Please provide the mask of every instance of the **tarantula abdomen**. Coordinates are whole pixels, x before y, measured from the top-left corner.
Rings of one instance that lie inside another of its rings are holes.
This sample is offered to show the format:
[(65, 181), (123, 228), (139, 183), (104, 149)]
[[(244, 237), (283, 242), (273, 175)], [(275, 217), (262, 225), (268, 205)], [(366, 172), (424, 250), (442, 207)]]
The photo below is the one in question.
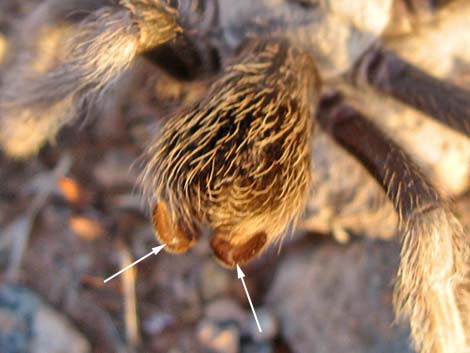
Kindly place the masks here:
[(310, 183), (310, 154), (314, 108), (318, 99), (319, 81), (312, 58), (282, 40), (251, 40), (237, 58), (227, 66), (211, 87), (207, 97), (183, 114), (171, 118), (148, 150), (150, 161), (142, 179), (146, 190), (157, 204), (153, 218), (160, 242), (167, 243), (167, 250), (179, 253), (187, 250), (198, 236), (200, 226), (209, 226), (214, 235), (211, 244), (216, 256), (223, 264), (231, 266), (248, 261), (284, 233), (289, 225), (297, 220), (304, 207)]

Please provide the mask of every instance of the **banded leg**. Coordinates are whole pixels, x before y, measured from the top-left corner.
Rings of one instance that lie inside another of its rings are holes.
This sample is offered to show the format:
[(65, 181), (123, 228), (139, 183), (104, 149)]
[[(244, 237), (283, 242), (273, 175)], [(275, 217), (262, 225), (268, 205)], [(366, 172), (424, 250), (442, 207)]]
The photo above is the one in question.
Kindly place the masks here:
[(470, 238), (433, 185), (429, 182), (409, 156), (358, 112), (351, 107), (333, 100), (322, 105), (318, 117), (322, 126), (336, 141), (359, 160), (383, 187), (398, 212), (401, 221), (402, 247), (398, 281), (395, 290), (395, 305), (398, 316), (410, 319), (412, 335), (417, 349), (422, 353), (444, 353), (448, 352), (463, 353), (470, 351)]
[(357, 70), (360, 75), (360, 79), (365, 81), (377, 90), (393, 97), (400, 101), (413, 107), (456, 130), (470, 136), (470, 91), (431, 76), (425, 72), (403, 60), (392, 52), (384, 49), (379, 49), (367, 54), (361, 62)]
[[(60, 128), (78, 115), (78, 109), (99, 99), (101, 94), (126, 70), (138, 54), (171, 40), (180, 31), (175, 12), (158, 2), (151, 0), (122, 0), (115, 4), (98, 8), (77, 25), (70, 24), (59, 36), (61, 37), (54, 49), (60, 50), (64, 55), (57, 58), (55, 63), (46, 62), (39, 66), (29, 60), (19, 60), (10, 67), (4, 78), (0, 93), (0, 147), (9, 155), (16, 157), (26, 157), (36, 152), (47, 140), (52, 139)], [(70, 14), (79, 13), (81, 8), (77, 2), (68, 0)], [(34, 53), (20, 53), (20, 57), (39, 54)], [(52, 2), (52, 6), (60, 6), (67, 8), (64, 4)], [(68, 18), (64, 13), (63, 23)], [(44, 28), (32, 29), (41, 32)], [(44, 27), (50, 27), (50, 23), (46, 23)], [(45, 10), (55, 11), (54, 7)], [(68, 38), (66, 42), (62, 43), (63, 38)], [(33, 12), (32, 17), (39, 15)]]

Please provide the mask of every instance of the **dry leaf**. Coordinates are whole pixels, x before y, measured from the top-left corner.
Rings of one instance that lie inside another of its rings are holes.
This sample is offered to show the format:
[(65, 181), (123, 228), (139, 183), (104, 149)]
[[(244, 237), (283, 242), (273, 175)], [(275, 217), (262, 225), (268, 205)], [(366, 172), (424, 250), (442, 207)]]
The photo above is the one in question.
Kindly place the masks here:
[(81, 238), (89, 241), (94, 240), (104, 235), (105, 231), (101, 224), (95, 220), (87, 217), (81, 216), (74, 216), (70, 218), (69, 223), (70, 228)]
[(71, 203), (80, 203), (84, 201), (87, 197), (87, 192), (74, 180), (70, 178), (66, 177), (62, 177), (58, 182), (58, 186), (61, 192), (67, 201)]

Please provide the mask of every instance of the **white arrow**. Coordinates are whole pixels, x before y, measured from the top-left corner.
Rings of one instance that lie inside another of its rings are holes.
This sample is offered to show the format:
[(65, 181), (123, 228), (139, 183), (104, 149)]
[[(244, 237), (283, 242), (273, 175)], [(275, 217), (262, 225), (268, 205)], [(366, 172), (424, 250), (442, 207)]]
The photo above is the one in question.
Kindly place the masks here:
[(147, 258), (152, 255), (156, 255), (167, 245), (165, 244), (164, 244), (157, 247), (153, 247), (151, 252), (137, 260), (123, 269), (118, 272), (105, 280), (104, 279), (104, 283), (106, 283), (114, 278), (118, 276), (129, 269)]
[(237, 273), (238, 279), (240, 279), (241, 280), (245, 291), (251, 308), (257, 325), (259, 332), (262, 333), (262, 331), (257, 315), (251, 300), (247, 287), (244, 280), (245, 275), (237, 263)]

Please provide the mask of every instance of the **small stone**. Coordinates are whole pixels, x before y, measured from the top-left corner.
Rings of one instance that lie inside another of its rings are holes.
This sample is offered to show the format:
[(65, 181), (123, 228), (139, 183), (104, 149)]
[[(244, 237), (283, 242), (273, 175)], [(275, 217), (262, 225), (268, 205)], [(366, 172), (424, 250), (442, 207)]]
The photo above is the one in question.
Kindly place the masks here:
[(265, 343), (249, 343), (242, 345), (241, 349), (241, 353), (273, 353), (274, 351), (272, 345), (268, 343), (264, 342)]
[(240, 332), (236, 325), (228, 325), (224, 327), (224, 325), (219, 325), (209, 320), (204, 320), (198, 327), (197, 337), (201, 345), (211, 353), (238, 353), (239, 351)]
[(201, 291), (203, 299), (209, 301), (226, 294), (230, 287), (233, 277), (230, 277), (229, 273), (224, 269), (212, 260), (208, 260), (204, 265), (203, 269), (201, 273)]
[(66, 351), (69, 353), (82, 353), (89, 352), (90, 348), (88, 344), (72, 327), (65, 317), (59, 316), (59, 314), (46, 306), (41, 306), (37, 312), (34, 322), (33, 335), (34, 335), (30, 346), (31, 348), (30, 353), (61, 353)]
[(228, 299), (221, 299), (211, 303), (206, 307), (205, 312), (205, 316), (212, 321), (221, 323), (232, 322), (236, 323), (240, 328), (246, 328), (249, 319), (248, 317), (248, 313), (243, 310), (238, 303), (232, 300)]
[(176, 321), (172, 315), (165, 313), (160, 313), (152, 315), (148, 320), (145, 320), (143, 324), (143, 328), (146, 333), (150, 335), (156, 335), (160, 333)]
[(262, 332), (259, 332), (255, 319), (249, 320), (248, 326), (249, 334), (255, 341), (260, 342), (265, 342), (271, 340), (277, 336), (278, 332), (278, 323), (276, 319), (272, 313), (268, 309), (262, 308), (257, 308), (256, 311), (260, 325), (262, 329)]
[(85, 339), (71, 324), (66, 318), (48, 306), (35, 294), (26, 288), (19, 286), (4, 285), (0, 287), (0, 352), (17, 353), (61, 353), (65, 352), (72, 353), (90, 353), (91, 349), (89, 344)]

